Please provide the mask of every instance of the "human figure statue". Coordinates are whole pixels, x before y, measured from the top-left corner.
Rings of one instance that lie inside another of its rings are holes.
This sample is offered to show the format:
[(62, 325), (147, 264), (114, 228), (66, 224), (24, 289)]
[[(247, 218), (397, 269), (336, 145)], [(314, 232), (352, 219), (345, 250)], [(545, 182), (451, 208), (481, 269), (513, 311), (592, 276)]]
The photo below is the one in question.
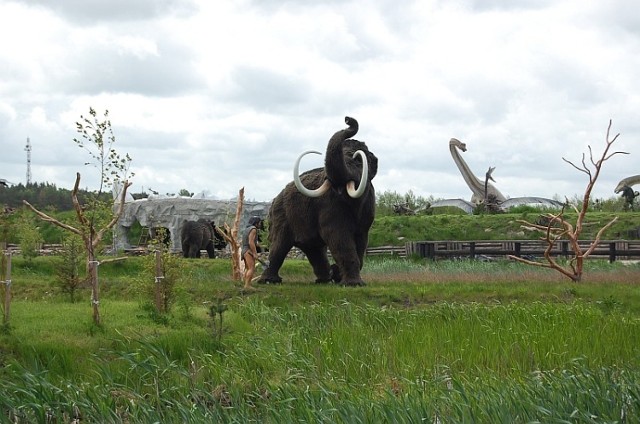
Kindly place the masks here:
[(242, 258), (245, 262), (244, 283), (243, 290), (253, 290), (251, 283), (255, 272), (255, 268), (258, 257), (259, 242), (258, 239), (258, 229), (261, 229), (263, 225), (260, 217), (254, 216), (249, 219), (249, 220), (244, 232), (242, 242)]

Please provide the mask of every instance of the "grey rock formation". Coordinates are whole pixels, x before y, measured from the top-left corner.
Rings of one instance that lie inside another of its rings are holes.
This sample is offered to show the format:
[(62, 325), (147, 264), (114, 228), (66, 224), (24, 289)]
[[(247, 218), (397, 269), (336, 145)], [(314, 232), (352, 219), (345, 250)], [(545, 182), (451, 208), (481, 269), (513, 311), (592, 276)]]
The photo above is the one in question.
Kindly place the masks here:
[[(128, 198), (124, 205), (124, 211), (115, 228), (114, 241), (114, 246), (116, 250), (128, 249), (132, 247), (128, 238), (129, 228), (138, 221), (142, 227), (155, 228), (167, 228), (170, 233), (170, 248), (172, 252), (182, 251), (180, 237), (182, 226), (185, 221), (195, 221), (202, 218), (213, 221), (219, 227), (226, 223), (231, 226), (235, 217), (236, 205), (236, 200), (221, 200), (206, 198), (172, 197), (174, 198), (151, 198), (135, 200)], [(245, 201), (240, 226), (240, 230), (245, 227), (250, 217), (255, 215), (266, 218), (270, 206), (270, 202)]]

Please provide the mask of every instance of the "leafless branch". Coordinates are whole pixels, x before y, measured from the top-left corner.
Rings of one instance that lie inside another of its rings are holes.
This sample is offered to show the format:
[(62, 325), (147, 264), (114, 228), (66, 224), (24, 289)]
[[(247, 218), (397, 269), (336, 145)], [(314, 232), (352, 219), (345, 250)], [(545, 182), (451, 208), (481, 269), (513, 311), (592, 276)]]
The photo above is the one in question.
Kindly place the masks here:
[(74, 187), (71, 194), (72, 197), (72, 201), (78, 220), (83, 228), (89, 225), (89, 222), (86, 218), (83, 212), (82, 207), (78, 199), (79, 186), (81, 178), (81, 174), (77, 172)]
[(618, 219), (618, 217), (614, 217), (614, 218), (599, 230), (596, 235), (595, 239), (592, 244), (583, 254), (583, 257), (586, 258), (594, 251), (601, 238), (605, 231), (613, 225)]
[(101, 259), (100, 262), (101, 265), (108, 263), (122, 262), (128, 259), (128, 257), (124, 256), (126, 257), (109, 258), (105, 259)]
[(74, 227), (64, 223), (42, 212), (37, 209), (27, 201), (23, 199), (23, 203), (31, 210), (42, 220), (53, 224), (59, 227), (78, 235), (81, 235), (81, 231)]

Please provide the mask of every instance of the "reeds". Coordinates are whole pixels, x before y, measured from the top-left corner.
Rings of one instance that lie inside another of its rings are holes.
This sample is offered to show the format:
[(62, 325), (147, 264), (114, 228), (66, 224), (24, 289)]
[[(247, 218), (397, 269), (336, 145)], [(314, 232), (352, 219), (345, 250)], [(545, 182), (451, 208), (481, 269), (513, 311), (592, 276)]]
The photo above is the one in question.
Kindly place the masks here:
[[(355, 384), (342, 384), (338, 387), (325, 380), (302, 385), (294, 381), (284, 381), (277, 384), (266, 381), (259, 387), (215, 381), (194, 382), (191, 368), (184, 367), (147, 345), (136, 355), (119, 355), (112, 359), (129, 365), (117, 373), (105, 366), (99, 367), (91, 380), (51, 383), (46, 373), (33, 374), (15, 365), (7, 367), (0, 385), (3, 395), (0, 399), (3, 422), (99, 422), (103, 423), (194, 422), (262, 422), (267, 423), (300, 422), (362, 423), (385, 422), (404, 423), (427, 422), (433, 423), (490, 422), (528, 423), (533, 422), (581, 422), (586, 423), (633, 422), (640, 412), (640, 374), (636, 368), (611, 366), (595, 368), (588, 367), (582, 360), (572, 360), (559, 369), (533, 372), (517, 377), (505, 377), (485, 372), (471, 376), (451, 373), (446, 368), (411, 379), (400, 379), (380, 390)], [(219, 365), (210, 356), (205, 355), (193, 359), (204, 367)]]
[(481, 304), (439, 303), (419, 308), (402, 308), (350, 303), (347, 299), (333, 303), (315, 303), (273, 308), (255, 296), (231, 307), (225, 320), (228, 326), (220, 341), (214, 340), (207, 331), (182, 333), (182, 337), (155, 334), (122, 336), (78, 362), (77, 372), (50, 372), (47, 368), (57, 360), (42, 350), (33, 362), (7, 361), (0, 380), (0, 408), (3, 422), (118, 422), (140, 423), (153, 422), (407, 422), (628, 422), (640, 413), (640, 319), (614, 308), (606, 311), (597, 305), (535, 303)]

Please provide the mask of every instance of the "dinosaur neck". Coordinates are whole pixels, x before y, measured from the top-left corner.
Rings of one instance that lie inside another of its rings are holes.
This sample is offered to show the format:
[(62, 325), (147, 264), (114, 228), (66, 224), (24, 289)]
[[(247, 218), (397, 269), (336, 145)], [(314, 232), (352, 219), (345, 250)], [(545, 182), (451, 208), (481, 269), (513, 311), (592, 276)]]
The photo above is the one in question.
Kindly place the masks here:
[(456, 145), (450, 143), (450, 152), (457, 166), (469, 188), (470, 188), (474, 195), (480, 197), (478, 198), (483, 198), (484, 190), (483, 184), (471, 171), (466, 163), (462, 158), (458, 151)]
[(640, 184), (640, 175), (636, 175), (625, 178), (619, 182), (615, 190), (613, 190), (617, 193), (622, 190), (624, 186), (632, 187), (633, 185)]

